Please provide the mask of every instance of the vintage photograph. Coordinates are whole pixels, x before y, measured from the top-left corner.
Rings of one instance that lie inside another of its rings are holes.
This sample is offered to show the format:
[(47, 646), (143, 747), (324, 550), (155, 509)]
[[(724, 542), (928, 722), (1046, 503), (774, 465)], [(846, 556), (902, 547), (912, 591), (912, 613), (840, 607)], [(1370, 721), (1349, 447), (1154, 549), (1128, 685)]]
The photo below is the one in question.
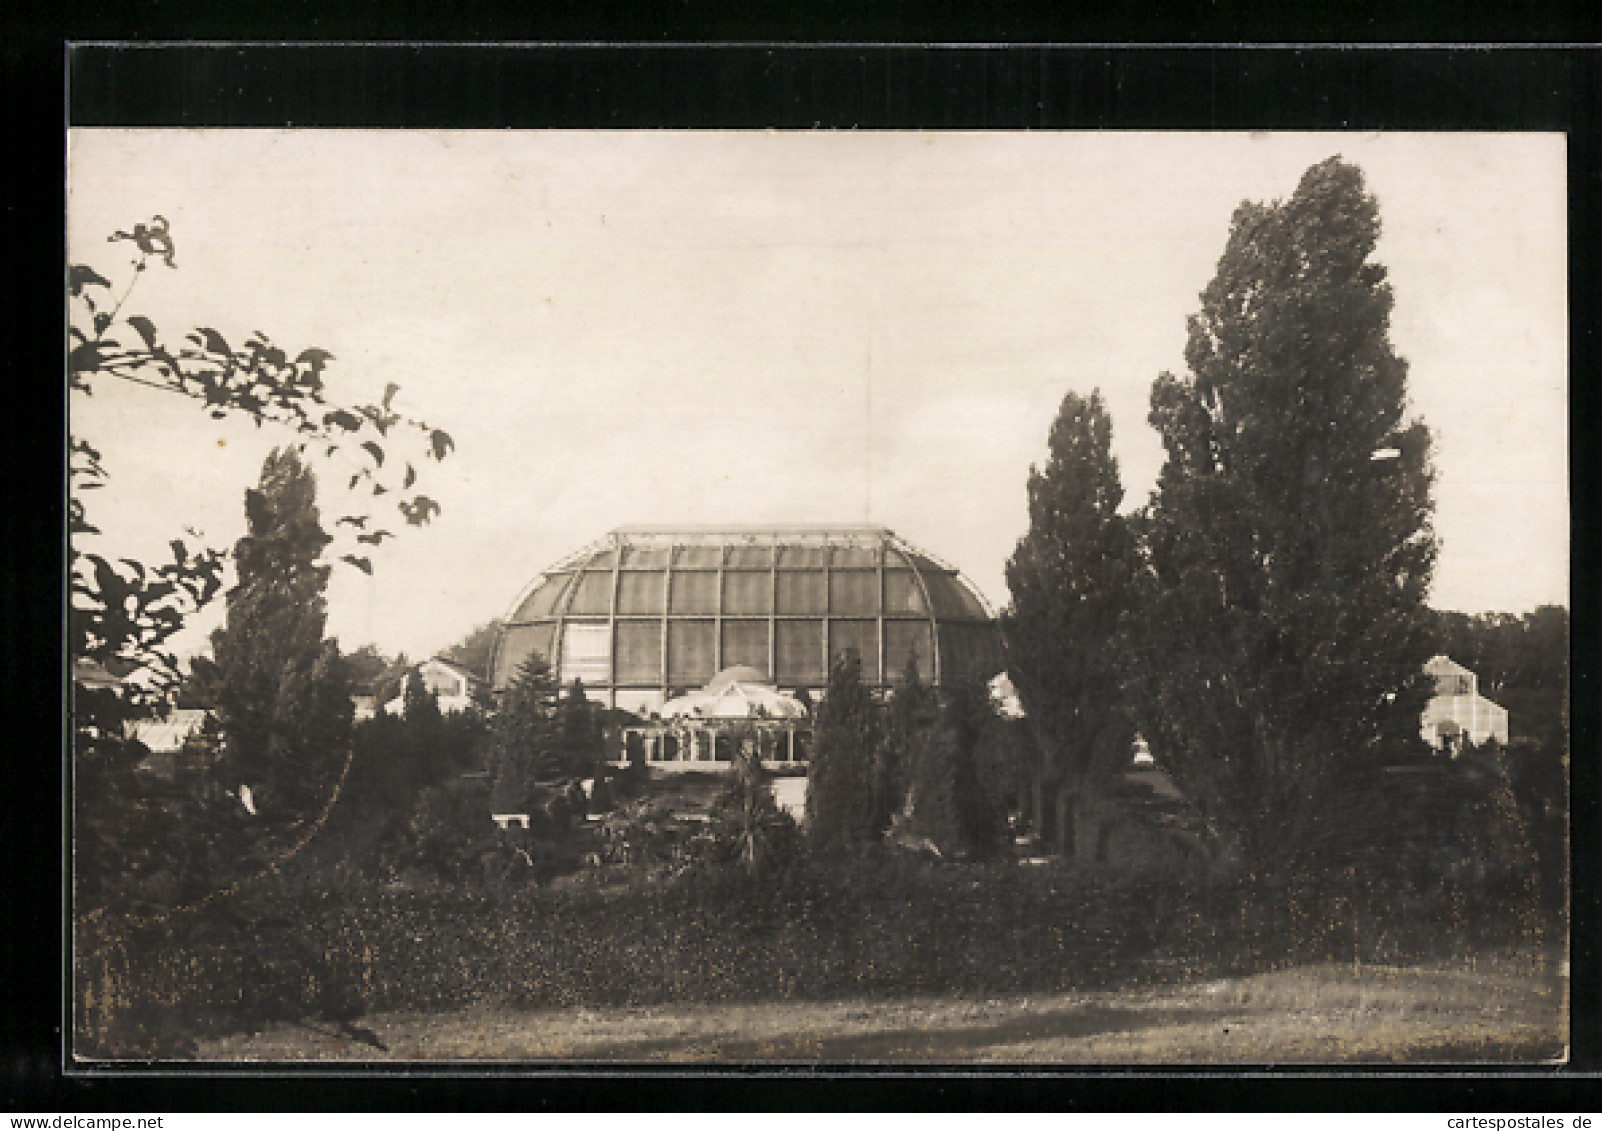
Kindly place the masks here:
[(69, 720), (71, 1054), (80, 1064), (1281, 1065), (1553, 1064), (1569, 1051), (1569, 497), (1566, 143), (1562, 133), (607, 131), (77, 128), (68, 133)]

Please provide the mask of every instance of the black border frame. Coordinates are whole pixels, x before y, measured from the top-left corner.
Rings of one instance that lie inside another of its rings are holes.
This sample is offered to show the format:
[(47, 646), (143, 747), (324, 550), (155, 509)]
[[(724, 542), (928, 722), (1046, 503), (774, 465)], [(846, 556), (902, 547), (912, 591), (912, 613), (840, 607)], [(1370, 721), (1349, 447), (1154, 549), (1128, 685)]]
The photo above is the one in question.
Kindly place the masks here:
[[(1596, 463), (1582, 448), (1597, 424), (1598, 398), (1584, 378), (1597, 369), (1602, 71), (1595, 49), (1559, 45), (1285, 46), (1180, 43), (1163, 46), (967, 45), (625, 42), (493, 44), (149, 43), (146, 34), (215, 34), (242, 23), (188, 6), (149, 19), (132, 44), (53, 42), (33, 60), (67, 84), (28, 86), (29, 68), (12, 67), (3, 84), (30, 138), (13, 173), (41, 233), (40, 277), (63, 268), (62, 212), (63, 125), (609, 128), (1562, 130), (1569, 136), (1573, 751), (1596, 749), (1595, 527)], [(1517, 1103), (1552, 1112), (1590, 1097), (1602, 1056), (1595, 922), (1598, 812), (1598, 767), (1576, 757), (1572, 785), (1575, 931), (1573, 1060), (1556, 1070), (1287, 1069), (1277, 1072), (1124, 1070), (745, 1070), (536, 1069), (526, 1075), (505, 1070), (282, 1070), (60, 1075), (59, 988), (24, 970), (57, 969), (59, 882), (47, 865), (65, 830), (58, 805), (59, 766), (35, 753), (12, 779), (30, 810), (6, 829), (23, 847), (7, 858), (35, 863), (8, 891), (7, 980), (40, 992), (13, 997), (3, 1014), (6, 1076), (37, 1109), (373, 1109), (422, 1101), (480, 1106), (499, 1097), (527, 1107), (859, 1108), (888, 1103), (903, 1111), (975, 1106), (1103, 1110), (1127, 1106), (1290, 1109), (1493, 1110)], [(60, 606), (36, 598), (59, 584), (62, 497), (50, 483), (38, 507), (14, 508), (3, 545), (8, 622), (14, 633), (4, 654), (12, 704), (60, 703), (63, 664), (52, 669), (39, 656), (60, 653)], [(41, 466), (60, 467), (64, 417), (50, 396), (13, 422), (9, 484), (39, 483)], [(1527, 4), (1502, 14), (1537, 35), (1572, 26), (1565, 15), (1534, 19)], [(59, 325), (59, 292), (37, 292), (34, 325)], [(40, 357), (59, 371), (59, 344), (47, 340)], [(565, 12), (571, 21), (601, 28), (608, 17)], [(414, 14), (410, 28), (440, 34)], [(326, 25), (348, 35), (352, 17)]]

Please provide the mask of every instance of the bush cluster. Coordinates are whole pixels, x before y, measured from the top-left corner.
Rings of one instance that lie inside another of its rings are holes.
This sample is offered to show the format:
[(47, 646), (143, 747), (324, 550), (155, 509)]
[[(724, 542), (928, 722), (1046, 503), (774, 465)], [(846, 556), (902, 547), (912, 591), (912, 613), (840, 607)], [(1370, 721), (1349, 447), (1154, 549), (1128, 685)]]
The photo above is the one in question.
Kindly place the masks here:
[(847, 863), (798, 852), (783, 868), (755, 879), (737, 865), (705, 863), (675, 876), (634, 868), (592, 870), (543, 887), (457, 884), (410, 890), (359, 883), (333, 890), (323, 877), (279, 878), (158, 928), (120, 928), (108, 921), (79, 938), (77, 1025), (80, 1047), (92, 1055), (186, 1055), (196, 1038), (288, 1020), (322, 1025), (330, 999), (373, 1012), (451, 1010), (482, 1002), (529, 1010), (745, 1001), (968, 996), (1115, 988), (1155, 979), (1211, 977), (1303, 962), (1395, 962), (1539, 942), (1539, 923), (1508, 912), (1508, 893), (1463, 881), (1345, 869), (1286, 881), (1208, 881), (1189, 872), (1139, 878), (1060, 865), (932, 864), (899, 854), (870, 851)]

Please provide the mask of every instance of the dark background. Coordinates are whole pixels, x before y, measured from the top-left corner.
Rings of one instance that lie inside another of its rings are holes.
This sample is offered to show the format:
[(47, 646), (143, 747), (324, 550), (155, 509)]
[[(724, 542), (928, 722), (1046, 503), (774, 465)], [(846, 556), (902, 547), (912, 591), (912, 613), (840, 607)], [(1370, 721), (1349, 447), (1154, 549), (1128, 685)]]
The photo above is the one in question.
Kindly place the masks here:
[[(756, 5), (659, 4), (653, 9), (574, 3), (541, 7), (538, 28), (475, 4), (245, 6), (194, 2), (15, 10), (5, 17), (0, 90), (9, 123), (7, 224), (23, 254), (3, 272), (13, 347), (4, 353), (11, 392), (4, 482), (13, 489), (0, 547), (6, 620), (3, 681), (9, 700), (6, 930), (0, 941), (0, 1094), (11, 1111), (367, 1109), (402, 1106), (689, 1110), (860, 1108), (1187, 1109), (1524, 1110), (1568, 1115), (1597, 1107), (1588, 1071), (1602, 1068), (1595, 924), (1598, 805), (1595, 564), (1596, 462), (1587, 442), (1596, 430), (1602, 146), (1602, 56), (1559, 41), (1596, 37), (1591, 8), (1521, 2), (1489, 10), (1324, 3), (1296, 17), (1228, 12), (1217, 5), (1157, 6), (1147, 19), (1005, 9), (998, 5), (815, 4), (806, 18), (775, 15)], [(790, 1073), (547, 1073), (516, 1081), (498, 1070), (466, 1076), (307, 1073), (293, 1080), (138, 1074), (65, 1078), (60, 1073), (62, 702), (65, 664), (61, 654), (64, 396), (61, 369), (64, 125), (613, 128), (1560, 130), (1569, 132), (1571, 248), (1571, 458), (1573, 462), (1574, 1061), (1567, 1071), (1462, 1074), (1368, 1071), (1353, 1079), (1308, 1069), (1267, 1076), (1203, 1072), (1156, 1082), (1143, 1072)], [(278, 44), (152, 45), (163, 40), (371, 39), (456, 39), (458, 46)], [(1238, 47), (1242, 36), (1272, 42), (1432, 43), (1429, 47), (1337, 46)], [(501, 37), (545, 40), (535, 48), (461, 44)], [(915, 46), (922, 42), (990, 42), (991, 47)], [(1050, 39), (1125, 46), (1039, 46)]]

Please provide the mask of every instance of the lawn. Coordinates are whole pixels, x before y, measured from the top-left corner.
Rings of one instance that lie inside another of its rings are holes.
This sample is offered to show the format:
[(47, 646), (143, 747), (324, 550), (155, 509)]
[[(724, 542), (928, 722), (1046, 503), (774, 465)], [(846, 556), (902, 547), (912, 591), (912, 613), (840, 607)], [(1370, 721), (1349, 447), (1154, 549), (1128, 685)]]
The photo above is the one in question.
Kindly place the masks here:
[(504, 891), (452, 884), (403, 889), (322, 873), (264, 881), (200, 908), (137, 927), (105, 922), (83, 932), (76, 969), (78, 1051), (93, 1058), (252, 1060), (351, 1058), (637, 1061), (1228, 1062), (1364, 1060), (1546, 1060), (1563, 1054), (1567, 995), (1561, 919), (1515, 913), (1495, 892), (1422, 891), (1340, 877), (1323, 885), (1281, 888), (1125, 880), (1064, 866), (931, 865), (889, 856), (849, 861), (807, 860), (757, 881), (721, 866), (670, 877), (631, 867), (582, 872), (543, 886)]
[(1111, 1064), (1424, 1063), (1551, 1062), (1567, 1049), (1567, 965), (1550, 953), (1507, 951), (1456, 961), (1394, 966), (1321, 963), (1232, 978), (1152, 984), (1139, 989), (970, 998), (927, 996), (889, 1001), (774, 1002), (526, 1011), (487, 1001), (454, 1012), (378, 1012), (362, 1023), (388, 1050), (383, 1052), (323, 1025), (276, 1023), (260, 1031), (201, 1041), (197, 1058), (222, 1061), (367, 1060), (727, 1063), (1008, 1063)]

